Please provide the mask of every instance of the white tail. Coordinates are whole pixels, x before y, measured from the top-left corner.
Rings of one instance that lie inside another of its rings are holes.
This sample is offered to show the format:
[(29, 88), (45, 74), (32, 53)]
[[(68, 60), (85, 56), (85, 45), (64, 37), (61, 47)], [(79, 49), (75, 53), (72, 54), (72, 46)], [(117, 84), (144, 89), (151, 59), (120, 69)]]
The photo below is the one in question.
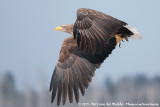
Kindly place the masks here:
[(137, 39), (142, 39), (142, 37), (140, 33), (141, 32), (138, 32), (137, 28), (134, 26), (130, 26), (126, 25), (128, 26), (124, 26), (134, 33), (134, 35), (132, 35), (128, 38)]

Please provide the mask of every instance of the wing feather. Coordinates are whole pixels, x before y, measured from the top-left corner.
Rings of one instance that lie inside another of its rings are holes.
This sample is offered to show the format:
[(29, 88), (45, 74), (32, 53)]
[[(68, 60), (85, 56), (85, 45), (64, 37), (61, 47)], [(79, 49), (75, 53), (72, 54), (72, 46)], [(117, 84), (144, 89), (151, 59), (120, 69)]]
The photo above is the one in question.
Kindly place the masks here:
[(59, 106), (61, 101), (62, 89), (63, 85), (62, 87), (63, 81), (63, 70), (61, 69), (57, 70), (59, 71), (58, 80), (59, 80), (58, 83), (58, 89), (57, 102), (58, 107)]
[(66, 102), (68, 89), (68, 81), (67, 72), (62, 73), (64, 74), (63, 77), (63, 97), (62, 95), (63, 101), (63, 106)]
[[(82, 51), (80, 47), (78, 47), (77, 42), (73, 37), (70, 37), (64, 41), (60, 52), (59, 58), (54, 70), (51, 81), (50, 86), (50, 91), (52, 91), (52, 97), (51, 102), (53, 102), (57, 94), (57, 105), (61, 105), (60, 104), (62, 100), (63, 105), (66, 103), (67, 95), (71, 104), (73, 101), (73, 92), (75, 97), (77, 104), (79, 100), (79, 90), (80, 90), (82, 95), (86, 94), (85, 93), (85, 89), (87, 89), (89, 85), (89, 84), (92, 80), (93, 75), (94, 76), (97, 65), (100, 65), (105, 59), (112, 51), (115, 47), (116, 46), (116, 42), (115, 38), (111, 39), (110, 38), (109, 44), (106, 45), (106, 48), (103, 48), (101, 53), (98, 52), (98, 49), (95, 50), (95, 54), (93, 55), (90, 50), (89, 52)], [(95, 37), (91, 38), (94, 39)], [(83, 41), (83, 36), (82, 39)]]
[[(99, 52), (102, 52), (103, 48), (105, 48), (105, 45), (109, 43), (109, 40), (113, 37), (115, 37), (116, 32), (121, 28), (126, 25), (128, 24), (124, 22), (110, 16), (98, 11), (90, 9), (82, 8), (80, 8), (77, 12), (77, 19), (75, 23), (73, 36), (74, 36), (75, 39), (77, 39), (77, 43), (78, 45), (82, 50), (83, 51), (88, 52), (86, 53), (92, 52), (92, 54), (95, 54), (96, 50), (99, 50)], [(84, 33), (78, 33), (80, 32), (86, 32)], [(83, 42), (84, 40), (88, 42)], [(101, 47), (100, 49), (98, 48), (99, 46)], [(82, 38), (84, 39), (79, 39)], [(84, 46), (85, 43), (85, 48)], [(98, 40), (100, 41), (97, 41)]]
[(67, 73), (69, 73), (69, 80), (68, 91), (68, 95), (70, 103), (74, 102), (73, 101), (73, 83), (74, 85), (73, 80), (73, 76), (71, 70)]

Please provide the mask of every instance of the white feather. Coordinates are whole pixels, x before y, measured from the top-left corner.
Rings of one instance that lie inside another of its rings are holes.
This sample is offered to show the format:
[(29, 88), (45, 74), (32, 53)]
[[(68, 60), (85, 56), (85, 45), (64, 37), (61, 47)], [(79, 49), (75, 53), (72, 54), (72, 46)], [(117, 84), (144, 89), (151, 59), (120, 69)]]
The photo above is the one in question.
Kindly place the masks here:
[(128, 26), (123, 26), (127, 28), (135, 34), (131, 36), (128, 38), (137, 39), (142, 39), (142, 37), (140, 33), (135, 26), (130, 26), (126, 25)]

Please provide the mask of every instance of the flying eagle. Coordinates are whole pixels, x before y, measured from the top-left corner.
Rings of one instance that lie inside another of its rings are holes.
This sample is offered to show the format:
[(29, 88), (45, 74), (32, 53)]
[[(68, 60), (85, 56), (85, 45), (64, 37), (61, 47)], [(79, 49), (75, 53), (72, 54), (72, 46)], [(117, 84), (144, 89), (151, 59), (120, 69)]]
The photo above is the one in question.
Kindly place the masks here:
[(67, 95), (71, 104), (73, 101), (73, 91), (77, 104), (79, 100), (79, 89), (84, 97), (85, 92), (95, 73), (94, 71), (95, 71), (112, 52), (115, 48), (117, 44), (121, 45), (121, 41), (126, 40), (127, 42), (129, 37), (137, 38), (141, 37), (139, 33), (135, 27), (125, 26), (128, 24), (126, 23), (101, 12), (95, 10), (84, 8), (80, 8), (77, 12), (77, 18), (75, 23), (73, 24), (67, 24), (59, 26), (55, 28), (55, 31), (61, 31), (66, 32), (72, 35), (64, 40), (61, 49), (59, 56), (59, 58), (54, 70), (51, 80), (50, 87), (50, 91), (52, 91), (52, 95), (51, 102), (53, 102), (57, 93), (57, 105), (59, 106), (62, 98), (63, 105), (66, 103)]

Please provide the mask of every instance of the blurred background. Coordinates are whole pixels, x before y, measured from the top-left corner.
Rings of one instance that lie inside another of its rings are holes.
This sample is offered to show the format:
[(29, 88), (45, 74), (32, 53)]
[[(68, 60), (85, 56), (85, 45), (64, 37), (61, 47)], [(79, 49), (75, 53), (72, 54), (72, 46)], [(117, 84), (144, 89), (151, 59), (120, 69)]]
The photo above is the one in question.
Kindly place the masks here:
[[(63, 32), (55, 32), (54, 29), (58, 25), (74, 23), (76, 19), (76, 12), (78, 8), (89, 8), (101, 11), (126, 22), (130, 25), (136, 26), (143, 37), (143, 40), (129, 40), (129, 42), (123, 42), (120, 49), (117, 45), (117, 47), (102, 65), (100, 69), (97, 69), (95, 77), (94, 76), (84, 97), (80, 96), (80, 103), (95, 103), (99, 102), (106, 103), (113, 103), (111, 102), (120, 103), (160, 103), (160, 97), (159, 93), (160, 89), (160, 36), (159, 37), (160, 31), (159, 27), (160, 23), (160, 5), (159, 7), (160, 1), (158, 0), (118, 0), (77, 0), (33, 0), (0, 0), (0, 107), (56, 107), (56, 100), (52, 105), (50, 102), (51, 93), (49, 91), (50, 80), (56, 63), (59, 56), (61, 45), (64, 39), (70, 36), (70, 35)], [(74, 107), (78, 105), (74, 102), (74, 104), (69, 104), (67, 99), (66, 107)]]

